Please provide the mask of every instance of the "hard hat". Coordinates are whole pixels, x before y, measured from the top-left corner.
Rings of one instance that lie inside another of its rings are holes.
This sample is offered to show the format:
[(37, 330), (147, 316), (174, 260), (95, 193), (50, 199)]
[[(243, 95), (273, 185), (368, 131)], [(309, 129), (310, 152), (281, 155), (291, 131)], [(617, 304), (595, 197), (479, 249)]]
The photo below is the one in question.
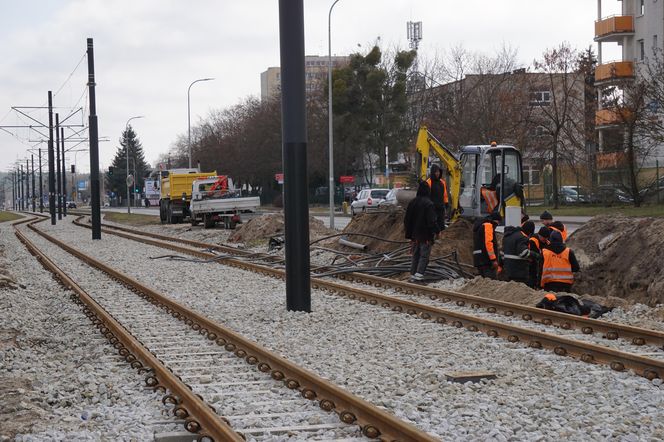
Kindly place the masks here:
[(552, 293), (548, 293), (544, 296), (546, 300), (552, 301), (556, 301), (557, 299), (556, 295)]

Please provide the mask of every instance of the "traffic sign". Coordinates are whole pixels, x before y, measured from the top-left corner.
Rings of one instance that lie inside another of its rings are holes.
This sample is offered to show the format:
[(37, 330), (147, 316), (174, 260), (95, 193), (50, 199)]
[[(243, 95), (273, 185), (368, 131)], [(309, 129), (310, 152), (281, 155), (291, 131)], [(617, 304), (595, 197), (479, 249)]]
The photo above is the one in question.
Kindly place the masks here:
[(354, 183), (355, 179), (355, 177), (353, 176), (340, 176), (339, 181), (339, 182), (343, 184)]
[(126, 181), (127, 185), (129, 186), (133, 185), (134, 181), (134, 177), (131, 174), (127, 176)]

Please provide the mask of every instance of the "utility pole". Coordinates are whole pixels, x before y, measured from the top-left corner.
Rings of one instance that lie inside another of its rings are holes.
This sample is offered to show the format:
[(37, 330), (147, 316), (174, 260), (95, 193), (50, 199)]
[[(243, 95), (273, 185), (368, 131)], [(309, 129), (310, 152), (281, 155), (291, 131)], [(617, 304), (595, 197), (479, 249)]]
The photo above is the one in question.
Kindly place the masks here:
[(39, 156), (39, 173), (40, 193), (39, 191), (40, 199), (40, 213), (43, 213), (43, 185), (42, 164), (42, 157), (41, 148), (42, 147), (38, 148)]
[(58, 220), (62, 220), (62, 185), (61, 181), (60, 158), (60, 132), (59, 115), (57, 112), (55, 115), (56, 126), (55, 124), (56, 138), (55, 150), (56, 156), (56, 173), (57, 195), (57, 202)]
[(49, 211), (51, 218), (51, 224), (56, 225), (55, 198), (55, 172), (54, 155), (53, 132), (53, 120), (52, 97), (52, 91), (48, 91), (48, 102), (49, 124), (48, 158), (49, 164)]
[(93, 38), (87, 38), (87, 45), (88, 76), (89, 98), (89, 134), (90, 156), (90, 175), (91, 197), (92, 240), (101, 239), (100, 189), (99, 178), (98, 124), (96, 110), (95, 82), (94, 65)]
[(61, 167), (62, 175), (62, 188), (63, 202), (62, 207), (63, 205), (63, 214), (66, 218), (67, 214), (67, 189), (66, 185), (65, 152), (65, 145), (64, 128), (61, 127), (61, 147), (62, 169)]
[(307, 185), (306, 134), (306, 106), (304, 64), (304, 27), (303, 0), (279, 0), (279, 19), (282, 86), (282, 151), (284, 178), (285, 257), (286, 273), (287, 310), (311, 312), (309, 229), (309, 219)]
[(35, 187), (35, 180), (34, 159), (34, 154), (31, 154), (31, 161), (32, 181), (32, 193), (31, 197), (32, 203), (32, 211), (36, 213), (35, 200), (36, 196)]
[(24, 208), (23, 205), (23, 171), (22, 164), (19, 164), (19, 208), (22, 212)]

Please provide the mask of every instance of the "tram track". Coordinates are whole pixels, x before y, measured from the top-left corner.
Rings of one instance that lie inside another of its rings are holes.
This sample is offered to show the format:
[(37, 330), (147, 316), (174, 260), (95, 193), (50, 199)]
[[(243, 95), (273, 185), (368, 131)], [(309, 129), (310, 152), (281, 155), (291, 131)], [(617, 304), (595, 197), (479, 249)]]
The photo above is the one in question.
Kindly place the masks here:
[[(262, 434), (288, 434), (304, 441), (310, 435), (320, 436), (317, 431), (333, 432), (335, 439), (352, 440), (378, 439), (389, 441), (415, 441), (436, 439), (397, 418), (234, 332), (179, 304), (124, 274), (67, 245), (36, 227), (33, 218), (15, 224), (16, 235), (63, 284), (74, 291), (73, 298), (85, 304), (84, 310), (103, 334), (115, 341), (114, 345), (134, 367), (149, 373), (146, 379), (149, 386), (170, 391), (164, 397), (164, 402), (173, 405), (176, 416), (186, 418), (186, 430), (199, 433), (199, 440), (240, 440), (244, 437), (260, 440)], [(19, 226), (26, 223), (29, 230), (96, 269), (124, 287), (120, 295), (116, 288), (111, 295), (95, 294), (95, 299), (36, 247)], [(253, 407), (244, 409), (239, 414), (224, 409), (224, 399), (235, 394), (234, 389), (253, 388), (254, 393), (247, 393), (245, 401)], [(275, 409), (283, 400), (268, 397), (275, 389), (274, 385), (281, 385), (288, 402), (298, 402), (290, 408)], [(301, 407), (307, 407), (314, 422), (296, 422)], [(227, 366), (239, 372), (214, 372), (220, 366)], [(154, 330), (166, 330), (168, 335), (154, 335)], [(214, 407), (223, 418), (212, 412)], [(251, 408), (261, 412), (252, 414)]]
[[(664, 377), (664, 361), (569, 338), (500, 322), (486, 318), (380, 294), (347, 285), (352, 281), (370, 285), (383, 289), (392, 289), (403, 294), (424, 296), (445, 302), (454, 302), (458, 305), (477, 309), (515, 319), (519, 317), (523, 320), (566, 330), (576, 329), (587, 335), (598, 334), (609, 340), (621, 339), (634, 345), (661, 345), (664, 341), (664, 334), (656, 331), (568, 315), (490, 299), (443, 290), (372, 276), (350, 274), (340, 283), (313, 277), (312, 286), (346, 298), (368, 303), (417, 316), (423, 319), (465, 328), (473, 332), (483, 332), (490, 336), (503, 338), (511, 342), (521, 342), (533, 348), (548, 348), (560, 356), (572, 356), (585, 362), (605, 364), (617, 371), (632, 370), (639, 375), (651, 379)], [(238, 258), (247, 254), (234, 248), (171, 237), (115, 226), (104, 225), (105, 232), (208, 260), (219, 258), (212, 250), (236, 255)], [(224, 264), (283, 279), (284, 270), (237, 259), (225, 257), (217, 260)], [(175, 243), (182, 243), (198, 249), (183, 247)], [(79, 221), (75, 223), (80, 226), (89, 227)]]

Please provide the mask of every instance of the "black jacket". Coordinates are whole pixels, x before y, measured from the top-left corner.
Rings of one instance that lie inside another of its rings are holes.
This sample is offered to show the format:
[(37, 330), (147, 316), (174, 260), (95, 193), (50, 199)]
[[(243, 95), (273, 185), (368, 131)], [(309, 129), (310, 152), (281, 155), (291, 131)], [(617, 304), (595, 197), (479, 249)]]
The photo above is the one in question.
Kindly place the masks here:
[(404, 219), (405, 235), (407, 239), (418, 241), (433, 241), (434, 237), (438, 230), (436, 221), (437, 217), (435, 212), (434, 205), (430, 198), (426, 196), (418, 196), (409, 203)]
[(506, 226), (504, 233), (503, 241), (504, 261), (504, 268), (507, 278), (511, 280), (515, 279), (524, 281), (528, 280), (529, 275), (530, 259), (529, 241), (527, 236), (523, 233), (520, 227)]
[[(499, 253), (498, 245), (496, 240), (495, 229), (496, 226), (489, 220), (483, 218), (475, 221), (473, 228), (473, 262), (475, 267), (485, 266), (490, 265), (493, 260), (497, 260)], [(492, 245), (494, 256), (489, 256), (486, 245), (488, 241)], [(485, 235), (488, 233), (490, 234), (490, 239)], [(484, 224), (488, 224), (486, 228)]]

